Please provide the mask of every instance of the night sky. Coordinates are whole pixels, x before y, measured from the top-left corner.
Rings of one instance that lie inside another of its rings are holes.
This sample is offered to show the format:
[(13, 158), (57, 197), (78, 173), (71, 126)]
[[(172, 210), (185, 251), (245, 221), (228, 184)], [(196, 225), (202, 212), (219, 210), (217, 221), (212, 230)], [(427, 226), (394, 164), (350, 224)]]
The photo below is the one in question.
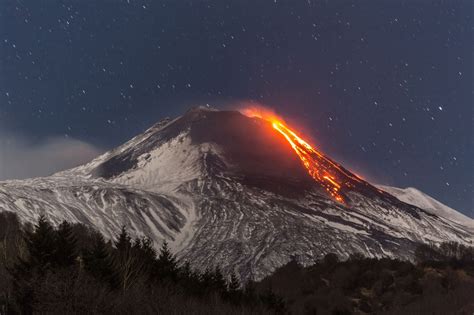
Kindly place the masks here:
[[(0, 4), (0, 129), (4, 137), (20, 138), (31, 146), (52, 138), (74, 139), (103, 150), (122, 143), (164, 117), (180, 115), (191, 106), (207, 103), (218, 108), (230, 108), (241, 101), (254, 100), (272, 108), (311, 138), (322, 151), (372, 181), (402, 187), (415, 187), (474, 218), (473, 201), (474, 192), (472, 43), (473, 45), (472, 1), (338, 1), (256, 0), (251, 1), (149, 0), (78, 0), (74, 1), (2, 0)], [(0, 149), (8, 152), (10, 143), (4, 141)]]

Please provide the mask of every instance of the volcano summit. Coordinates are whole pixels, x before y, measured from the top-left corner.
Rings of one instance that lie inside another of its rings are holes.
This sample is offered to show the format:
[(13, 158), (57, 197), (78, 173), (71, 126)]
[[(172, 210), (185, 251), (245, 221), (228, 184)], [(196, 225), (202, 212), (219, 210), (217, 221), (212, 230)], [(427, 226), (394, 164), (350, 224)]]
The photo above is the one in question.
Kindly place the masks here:
[(298, 136), (296, 132), (282, 122), (260, 117), (250, 117), (235, 111), (220, 111), (198, 107), (173, 120), (165, 119), (121, 146), (98, 157), (89, 163), (48, 177), (0, 183), (0, 211), (14, 211), (23, 221), (34, 221), (42, 212), (52, 221), (58, 223), (63, 220), (81, 222), (91, 226), (110, 237), (114, 237), (122, 225), (127, 226), (132, 235), (148, 235), (159, 245), (166, 239), (181, 259), (190, 261), (195, 267), (202, 268), (218, 264), (227, 271), (236, 270), (245, 278), (260, 279), (288, 261), (293, 256), (305, 265), (330, 252), (336, 253), (344, 258), (354, 252), (373, 257), (385, 256), (412, 259), (415, 247), (422, 242), (437, 242), (454, 241), (471, 246), (474, 239), (474, 221), (459, 214), (451, 217), (444, 212), (425, 209), (403, 202), (389, 193), (366, 182), (314, 148)]

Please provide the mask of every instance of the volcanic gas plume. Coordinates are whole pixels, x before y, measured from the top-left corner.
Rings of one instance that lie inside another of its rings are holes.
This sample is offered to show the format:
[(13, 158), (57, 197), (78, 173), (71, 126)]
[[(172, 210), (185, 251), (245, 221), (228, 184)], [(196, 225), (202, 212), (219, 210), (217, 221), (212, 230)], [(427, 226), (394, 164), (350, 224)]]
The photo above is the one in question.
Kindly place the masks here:
[(242, 112), (249, 117), (256, 117), (268, 121), (276, 132), (282, 135), (289, 143), (307, 171), (310, 176), (317, 182), (338, 202), (345, 204), (346, 201), (342, 191), (354, 187), (353, 181), (362, 182), (362, 180), (348, 172), (339, 165), (328, 158), (314, 147), (304, 140), (285, 124), (282, 119), (271, 113), (257, 109), (246, 109)]

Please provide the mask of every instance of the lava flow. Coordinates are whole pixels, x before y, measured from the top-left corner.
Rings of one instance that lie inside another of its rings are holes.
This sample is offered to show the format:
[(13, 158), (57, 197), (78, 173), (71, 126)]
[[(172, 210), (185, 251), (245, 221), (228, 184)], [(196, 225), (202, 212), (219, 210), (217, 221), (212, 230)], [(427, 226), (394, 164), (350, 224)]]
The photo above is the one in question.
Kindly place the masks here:
[(341, 184), (336, 181), (338, 180), (321, 166), (318, 162), (318, 158), (324, 158), (324, 156), (317, 151), (310, 145), (302, 139), (280, 121), (272, 121), (272, 127), (284, 136), (298, 156), (307, 170), (310, 176), (324, 187), (333, 198), (339, 202), (344, 203), (344, 199), (340, 193)]
[[(345, 204), (345, 199), (341, 193), (341, 189), (344, 185), (349, 188), (352, 187), (351, 180), (361, 182), (361, 180), (348, 172), (332, 161), (324, 156), (324, 155), (314, 148), (299, 136), (274, 115), (261, 113), (260, 111), (247, 110), (243, 112), (248, 116), (260, 118), (269, 121), (274, 129), (280, 133), (288, 142), (291, 146), (312, 178), (325, 188), (326, 191), (337, 201)], [(336, 177), (337, 172), (340, 176)]]

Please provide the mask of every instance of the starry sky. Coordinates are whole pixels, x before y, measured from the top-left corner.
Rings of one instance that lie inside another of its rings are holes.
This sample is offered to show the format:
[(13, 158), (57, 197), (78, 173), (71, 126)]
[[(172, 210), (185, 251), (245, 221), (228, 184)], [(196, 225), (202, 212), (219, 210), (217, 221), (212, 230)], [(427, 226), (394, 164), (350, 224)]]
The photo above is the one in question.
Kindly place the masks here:
[[(12, 152), (13, 139), (22, 139), (22, 153), (35, 157), (36, 151), (28, 151), (28, 147), (40, 147), (47, 141), (74, 141), (94, 154), (122, 143), (164, 117), (180, 115), (191, 106), (203, 104), (225, 109), (252, 99), (273, 109), (309, 136), (321, 150), (371, 181), (402, 187), (415, 187), (474, 218), (473, 201), (473, 85), (472, 76), (473, 30), (471, 1), (398, 1), (234, 0), (99, 0), (70, 1), (4, 0), (0, 2), (0, 124), (1, 150)], [(10, 177), (24, 177), (32, 174), (10, 174)]]

